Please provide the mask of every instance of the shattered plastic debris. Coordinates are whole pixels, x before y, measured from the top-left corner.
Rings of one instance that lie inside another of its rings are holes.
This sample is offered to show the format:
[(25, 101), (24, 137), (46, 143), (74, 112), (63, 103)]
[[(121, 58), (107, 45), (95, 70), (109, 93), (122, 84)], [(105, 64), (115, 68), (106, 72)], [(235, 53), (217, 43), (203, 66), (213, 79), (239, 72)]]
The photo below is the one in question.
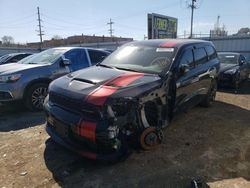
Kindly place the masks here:
[(25, 171), (23, 172), (21, 172), (20, 175), (23, 176), (27, 175), (27, 172)]

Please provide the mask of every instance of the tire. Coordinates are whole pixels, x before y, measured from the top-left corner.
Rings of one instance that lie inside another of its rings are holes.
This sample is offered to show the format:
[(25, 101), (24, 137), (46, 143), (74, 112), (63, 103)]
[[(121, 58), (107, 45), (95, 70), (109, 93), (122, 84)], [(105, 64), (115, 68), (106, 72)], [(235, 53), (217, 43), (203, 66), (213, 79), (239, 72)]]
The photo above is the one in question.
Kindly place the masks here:
[(44, 83), (37, 83), (28, 88), (27, 92), (26, 93), (24, 99), (25, 97), (25, 104), (27, 108), (31, 111), (39, 111), (43, 110), (43, 104), (44, 100), (47, 95), (48, 89), (48, 84)]
[(214, 79), (211, 83), (209, 90), (207, 94), (200, 104), (201, 106), (206, 107), (210, 107), (214, 101), (216, 96), (217, 86), (217, 81), (215, 80)]
[(240, 75), (238, 72), (235, 76), (235, 78), (233, 86), (236, 91), (237, 89), (238, 91), (239, 87), (241, 81), (240, 79)]

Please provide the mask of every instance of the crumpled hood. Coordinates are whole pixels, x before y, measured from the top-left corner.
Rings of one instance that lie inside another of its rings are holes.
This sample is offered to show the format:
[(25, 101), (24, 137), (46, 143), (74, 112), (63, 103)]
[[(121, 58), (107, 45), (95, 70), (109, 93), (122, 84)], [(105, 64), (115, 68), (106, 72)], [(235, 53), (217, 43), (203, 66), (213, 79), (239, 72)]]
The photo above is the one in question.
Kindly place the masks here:
[(14, 63), (10, 63), (12, 64), (8, 64), (0, 65), (0, 75), (7, 75), (19, 72), (23, 72), (22, 71), (30, 69), (34, 69), (38, 67), (45, 66), (49, 66), (45, 64), (44, 65), (40, 64), (26, 64)]
[(220, 66), (220, 72), (222, 73), (232, 69), (238, 69), (239, 67), (239, 65), (237, 64), (227, 64), (221, 63)]
[[(135, 72), (123, 71), (116, 69), (107, 68), (98, 66), (94, 66), (92, 67), (78, 71), (58, 79), (53, 82), (50, 86), (50, 93), (58, 94), (73, 99), (87, 102), (98, 106), (102, 106), (108, 98), (118, 94), (121, 97), (125, 95), (130, 95), (130, 96), (138, 94), (141, 91), (145, 89), (145, 85), (151, 85), (146, 87), (147, 89), (158, 84), (151, 84), (157, 82), (161, 79), (158, 75), (139, 73)], [(142, 90), (140, 88), (144, 88)]]

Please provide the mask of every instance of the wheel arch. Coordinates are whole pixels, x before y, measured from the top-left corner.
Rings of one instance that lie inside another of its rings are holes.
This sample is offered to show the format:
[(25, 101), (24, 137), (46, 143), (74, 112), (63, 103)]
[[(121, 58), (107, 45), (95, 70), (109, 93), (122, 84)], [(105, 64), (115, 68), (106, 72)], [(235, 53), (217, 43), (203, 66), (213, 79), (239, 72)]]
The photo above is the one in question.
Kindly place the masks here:
[(34, 80), (33, 80), (27, 84), (24, 90), (23, 98), (25, 99), (27, 92), (31, 86), (32, 86), (36, 84), (44, 83), (49, 85), (49, 84), (52, 80), (48, 78), (39, 78)]

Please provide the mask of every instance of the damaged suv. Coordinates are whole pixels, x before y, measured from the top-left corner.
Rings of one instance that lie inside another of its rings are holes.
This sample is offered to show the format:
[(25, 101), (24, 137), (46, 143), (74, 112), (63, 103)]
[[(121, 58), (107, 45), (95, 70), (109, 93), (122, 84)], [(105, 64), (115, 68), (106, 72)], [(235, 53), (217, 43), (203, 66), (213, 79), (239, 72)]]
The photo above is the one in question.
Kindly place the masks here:
[(209, 106), (214, 99), (216, 94), (217, 84), (217, 78), (220, 65), (214, 47), (210, 42), (199, 40), (173, 40), (152, 40), (128, 43), (114, 52), (101, 63), (95, 66), (69, 74), (52, 82), (49, 87), (49, 94), (45, 100), (44, 106), (47, 116), (47, 124), (46, 129), (49, 135), (57, 142), (87, 158), (103, 160), (115, 160), (126, 154), (131, 145), (139, 144), (144, 150), (150, 150), (156, 148), (161, 142), (163, 138), (162, 129), (168, 126), (173, 116), (176, 112), (198, 104)]

